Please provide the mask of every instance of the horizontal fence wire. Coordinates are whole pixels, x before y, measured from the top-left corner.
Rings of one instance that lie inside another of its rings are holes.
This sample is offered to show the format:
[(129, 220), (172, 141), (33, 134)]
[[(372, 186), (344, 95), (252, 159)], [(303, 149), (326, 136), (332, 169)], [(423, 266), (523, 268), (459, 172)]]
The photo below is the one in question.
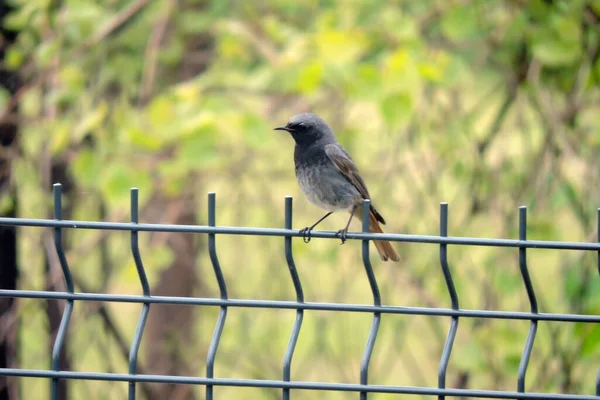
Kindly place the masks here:
[[(362, 260), (373, 297), (373, 305), (317, 302), (305, 302), (301, 280), (295, 264), (292, 249), (292, 238), (303, 236), (300, 231), (292, 229), (292, 197), (285, 197), (285, 224), (283, 229), (261, 228), (225, 227), (216, 225), (216, 194), (208, 194), (208, 226), (200, 226), (138, 223), (138, 189), (131, 189), (131, 223), (62, 220), (61, 184), (54, 184), (54, 219), (0, 218), (0, 225), (49, 228), (53, 230), (55, 247), (65, 281), (66, 291), (0, 290), (0, 298), (63, 299), (66, 303), (52, 351), (51, 368), (47, 370), (0, 368), (0, 376), (43, 378), (51, 379), (51, 399), (58, 399), (58, 383), (62, 379), (129, 382), (128, 400), (136, 400), (136, 383), (143, 382), (201, 385), (206, 389), (206, 399), (213, 399), (213, 387), (220, 386), (266, 388), (280, 389), (284, 400), (292, 399), (292, 390), (307, 390), (356, 392), (362, 400), (366, 400), (369, 393), (382, 393), (437, 396), (439, 400), (451, 397), (514, 399), (557, 399), (600, 400), (600, 368), (595, 383), (595, 394), (551, 394), (525, 391), (525, 379), (529, 360), (532, 353), (539, 321), (600, 323), (600, 316), (563, 313), (539, 313), (535, 291), (530, 277), (526, 251), (530, 248), (596, 251), (598, 259), (597, 266), (600, 275), (600, 208), (597, 215), (598, 243), (545, 241), (532, 241), (526, 239), (527, 223), (526, 207), (519, 208), (519, 240), (448, 237), (448, 203), (440, 203), (440, 236), (369, 233), (369, 200), (364, 201), (362, 209), (362, 232), (348, 232), (347, 239), (362, 241)], [(530, 321), (530, 329), (525, 342), (516, 379), (516, 391), (457, 389), (446, 388), (446, 376), (460, 318), (478, 318), (524, 320)], [(450, 317), (450, 324), (440, 359), (438, 374), (438, 388), (422, 387), (373, 385), (368, 383), (369, 367), (381, 320), (384, 314), (396, 314)], [(219, 307), (219, 314), (207, 355), (206, 377), (137, 374), (137, 359), (147, 317), (152, 304), (194, 305)], [(373, 317), (360, 368), (360, 384), (291, 381), (291, 367), (297, 341), (301, 333), (303, 317), (306, 310), (370, 313)], [(129, 374), (116, 373), (60, 371), (59, 356), (65, 339), (74, 305), (78, 301), (92, 301), (140, 303), (142, 307), (129, 353)], [(282, 364), (282, 380), (234, 379), (214, 377), (214, 367), (217, 360), (219, 342), (226, 325), (228, 307), (279, 309), (296, 310), (296, 317)], [(530, 306), (530, 312), (461, 309), (447, 256), (448, 245), (467, 245), (517, 248), (519, 252), (519, 269)], [(412, 307), (382, 305), (378, 284), (370, 259), (369, 243), (374, 240), (435, 244), (439, 245), (439, 260), (452, 308)], [(138, 243), (138, 234), (142, 231), (208, 234), (208, 250), (220, 293), (219, 298), (152, 296)], [(131, 232), (131, 250), (142, 289), (142, 295), (133, 295), (75, 292), (71, 275), (62, 244), (62, 231), (66, 229), (118, 230)], [(228, 297), (227, 286), (217, 255), (216, 237), (223, 234), (284, 237), (283, 249), (295, 292), (296, 301), (232, 299)], [(311, 237), (340, 239), (336, 232), (316, 231), (311, 233)]]

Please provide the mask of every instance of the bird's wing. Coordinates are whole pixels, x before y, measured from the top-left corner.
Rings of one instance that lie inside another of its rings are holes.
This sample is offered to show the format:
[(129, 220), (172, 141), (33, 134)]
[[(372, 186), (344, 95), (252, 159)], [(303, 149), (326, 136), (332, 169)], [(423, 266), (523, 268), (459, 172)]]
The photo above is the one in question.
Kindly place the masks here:
[(339, 144), (334, 143), (332, 144), (328, 144), (324, 146), (325, 152), (329, 158), (342, 175), (356, 188), (364, 199), (370, 199), (370, 197), (365, 183), (360, 175), (356, 166), (351, 158)]

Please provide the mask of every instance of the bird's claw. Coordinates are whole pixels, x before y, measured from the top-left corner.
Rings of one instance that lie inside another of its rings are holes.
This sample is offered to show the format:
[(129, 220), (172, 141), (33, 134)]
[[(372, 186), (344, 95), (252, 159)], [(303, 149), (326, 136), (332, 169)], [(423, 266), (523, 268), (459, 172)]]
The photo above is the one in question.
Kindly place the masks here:
[(310, 227), (306, 227), (299, 230), (300, 235), (301, 235), (304, 242), (305, 243), (309, 243), (311, 240), (310, 231), (311, 233), (311, 229)]
[(341, 229), (335, 234), (340, 237), (341, 241), (340, 245), (342, 245), (346, 242), (347, 238), (346, 239), (347, 234), (347, 230), (345, 229)]

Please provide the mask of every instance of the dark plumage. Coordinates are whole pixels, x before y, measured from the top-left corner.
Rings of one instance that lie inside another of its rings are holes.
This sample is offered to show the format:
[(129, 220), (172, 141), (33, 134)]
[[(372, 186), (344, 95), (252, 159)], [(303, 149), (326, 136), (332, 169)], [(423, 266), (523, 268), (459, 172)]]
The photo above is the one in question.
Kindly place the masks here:
[[(324, 120), (314, 114), (308, 113), (301, 113), (293, 116), (286, 125), (274, 129), (288, 131), (296, 142), (294, 157), (296, 174), (300, 187), (310, 201), (319, 207), (328, 211), (326, 215), (310, 227), (303, 228), (302, 232), (305, 236), (305, 242), (310, 240), (310, 231), (319, 223), (335, 211), (344, 210), (350, 212), (351, 216), (345, 228), (339, 231), (343, 244), (352, 216), (361, 216), (362, 199), (370, 199), (369, 192), (352, 159), (337, 141), (331, 129)], [(399, 261), (399, 255), (388, 241), (375, 241), (376, 248), (384, 261), (388, 260)], [(385, 220), (371, 204), (370, 232), (383, 232), (378, 222), (385, 224)]]

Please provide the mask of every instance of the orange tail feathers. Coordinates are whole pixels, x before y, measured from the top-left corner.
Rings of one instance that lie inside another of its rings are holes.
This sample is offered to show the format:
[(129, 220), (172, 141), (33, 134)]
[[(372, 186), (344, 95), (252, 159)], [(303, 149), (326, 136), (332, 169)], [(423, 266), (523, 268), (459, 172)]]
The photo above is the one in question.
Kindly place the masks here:
[[(382, 260), (385, 261), (391, 260), (395, 262), (400, 262), (400, 257), (398, 253), (389, 241), (374, 241), (375, 246)], [(375, 217), (372, 211), (370, 214), (370, 220), (369, 231), (373, 233), (384, 233), (384, 232), (379, 223)]]
[[(391, 260), (395, 262), (400, 262), (400, 257), (398, 253), (389, 241), (373, 241), (378, 252), (382, 260), (385, 261)], [(369, 224), (369, 232), (374, 233), (384, 233), (382, 228), (372, 210), (369, 216), (370, 217)], [(359, 205), (356, 211), (353, 216), (362, 223), (361, 217), (362, 215), (362, 205)]]

